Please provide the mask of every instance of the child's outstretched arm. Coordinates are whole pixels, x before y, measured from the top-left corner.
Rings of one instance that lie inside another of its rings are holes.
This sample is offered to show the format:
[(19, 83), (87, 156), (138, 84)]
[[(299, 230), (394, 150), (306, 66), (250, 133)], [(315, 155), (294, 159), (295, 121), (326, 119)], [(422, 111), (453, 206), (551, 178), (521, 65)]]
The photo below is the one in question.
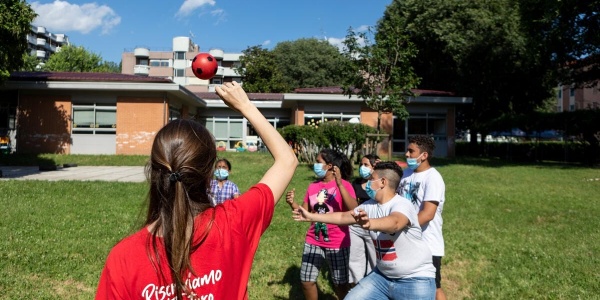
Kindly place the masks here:
[(292, 178), (298, 163), (297, 158), (290, 147), (276, 130), (265, 118), (256, 107), (249, 99), (246, 93), (236, 81), (230, 83), (226, 83), (221, 86), (216, 87), (216, 93), (231, 108), (238, 111), (251, 123), (263, 142), (269, 150), (275, 160), (273, 164), (267, 171), (259, 182), (267, 185), (273, 193), (275, 204), (279, 201)]
[(313, 222), (318, 222), (339, 225), (350, 225), (356, 223), (355, 219), (352, 215), (353, 211), (337, 212), (323, 214), (313, 213), (308, 212), (304, 207), (299, 207), (293, 211), (293, 217), (296, 221)]

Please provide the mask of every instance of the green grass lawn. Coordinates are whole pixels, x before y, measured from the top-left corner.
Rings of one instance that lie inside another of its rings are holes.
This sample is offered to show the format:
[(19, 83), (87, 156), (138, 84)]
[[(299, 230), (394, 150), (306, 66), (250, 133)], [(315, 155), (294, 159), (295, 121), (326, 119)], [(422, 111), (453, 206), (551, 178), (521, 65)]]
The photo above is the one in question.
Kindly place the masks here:
[[(480, 159), (438, 160), (438, 168), (446, 183), (446, 203), (444, 213), (444, 233), (446, 241), (446, 256), (443, 263), (443, 283), (449, 299), (599, 299), (600, 277), (597, 268), (600, 264), (600, 170), (554, 164), (520, 165)], [(92, 299), (104, 260), (111, 247), (123, 237), (137, 230), (143, 218), (147, 187), (145, 183), (12, 181), (1, 180), (0, 185), (0, 225), (3, 237), (0, 241), (0, 299)], [(263, 237), (255, 260), (249, 285), (251, 299), (303, 299), (299, 283), (299, 269), (305, 232), (309, 224), (293, 222), (288, 205), (281, 201), (277, 206), (272, 224)], [(232, 160), (233, 167), (230, 178), (244, 190), (257, 181), (273, 160), (266, 153), (218, 153)], [(48, 156), (43, 159), (59, 163), (77, 163), (82, 165), (116, 164), (119, 160), (124, 165), (144, 165), (145, 157), (98, 158), (83, 156)], [(313, 175), (308, 166), (300, 165), (290, 185), (301, 198)], [(333, 298), (325, 270), (319, 282), (324, 299)]]

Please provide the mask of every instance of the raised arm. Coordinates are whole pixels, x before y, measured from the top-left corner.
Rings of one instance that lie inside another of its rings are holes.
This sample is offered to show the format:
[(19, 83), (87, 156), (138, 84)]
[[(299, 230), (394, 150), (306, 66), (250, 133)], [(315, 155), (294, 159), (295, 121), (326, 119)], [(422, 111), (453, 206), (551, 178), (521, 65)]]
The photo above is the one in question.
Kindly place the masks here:
[(356, 198), (351, 195), (344, 185), (342, 180), (341, 175), (340, 169), (336, 166), (334, 166), (333, 169), (333, 174), (339, 191), (340, 191), (344, 206), (347, 210), (352, 210), (358, 206), (358, 202)]
[(297, 158), (290, 147), (276, 130), (265, 118), (256, 107), (249, 99), (246, 93), (236, 81), (230, 83), (226, 83), (221, 86), (216, 87), (216, 93), (229, 107), (240, 112), (252, 125), (274, 158), (274, 163), (267, 171), (259, 182), (267, 185), (273, 193), (275, 204), (279, 201), (292, 178), (298, 163)]

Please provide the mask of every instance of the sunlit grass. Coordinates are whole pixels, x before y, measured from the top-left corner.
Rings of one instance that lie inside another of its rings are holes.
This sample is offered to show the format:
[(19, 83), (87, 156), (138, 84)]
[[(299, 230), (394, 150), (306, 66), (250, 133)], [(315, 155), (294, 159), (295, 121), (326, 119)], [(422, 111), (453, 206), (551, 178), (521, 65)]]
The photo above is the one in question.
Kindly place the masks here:
[[(449, 299), (596, 299), (600, 284), (597, 268), (600, 264), (600, 225), (600, 169), (572, 168), (561, 165), (518, 165), (486, 160), (440, 160), (438, 169), (446, 181), (446, 204), (444, 212), (444, 233), (446, 241), (446, 255), (443, 267), (443, 284)], [(12, 181), (0, 181), (0, 227), (3, 233), (0, 244), (0, 299), (92, 299), (105, 258), (111, 247), (122, 238), (138, 229), (141, 221), (147, 188), (145, 183)], [(289, 207), (282, 200), (277, 206), (273, 221), (263, 237), (253, 267), (249, 287), (251, 299), (303, 299), (299, 281), (299, 269), (304, 238), (308, 224), (292, 221)], [(230, 178), (244, 191), (258, 180), (273, 160), (265, 153), (223, 153), (218, 154), (231, 160), (233, 166)], [(313, 177), (312, 172), (306, 165), (300, 165), (289, 187), (296, 189), (299, 202)], [(324, 299), (331, 298), (333, 293), (325, 274), (321, 274), (319, 283)], [(135, 157), (127, 165), (143, 165), (146, 160)], [(61, 156), (52, 158), (77, 162), (78, 157)]]

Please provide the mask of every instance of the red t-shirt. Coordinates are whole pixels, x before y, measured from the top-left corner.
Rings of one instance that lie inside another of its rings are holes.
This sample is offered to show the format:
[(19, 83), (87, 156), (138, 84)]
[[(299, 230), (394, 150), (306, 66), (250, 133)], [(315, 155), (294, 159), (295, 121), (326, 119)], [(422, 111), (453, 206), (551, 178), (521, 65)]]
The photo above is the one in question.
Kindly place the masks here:
[[(271, 222), (274, 210), (274, 201), (272, 192), (267, 185), (257, 184), (237, 199), (210, 208), (195, 217), (195, 238), (203, 235), (205, 227), (214, 214), (214, 222), (206, 240), (191, 256), (192, 267), (196, 275), (190, 273), (183, 279), (195, 294), (197, 299), (248, 299), (247, 286), (253, 260), (260, 238)], [(154, 269), (148, 257), (147, 246), (150, 242), (150, 234), (146, 227), (119, 242), (110, 252), (100, 278), (96, 299), (149, 299), (158, 300), (177, 299), (166, 259), (164, 247), (160, 238), (158, 247), (161, 258), (161, 267), (166, 280), (160, 280), (160, 276)], [(183, 299), (190, 299), (184, 295)]]

